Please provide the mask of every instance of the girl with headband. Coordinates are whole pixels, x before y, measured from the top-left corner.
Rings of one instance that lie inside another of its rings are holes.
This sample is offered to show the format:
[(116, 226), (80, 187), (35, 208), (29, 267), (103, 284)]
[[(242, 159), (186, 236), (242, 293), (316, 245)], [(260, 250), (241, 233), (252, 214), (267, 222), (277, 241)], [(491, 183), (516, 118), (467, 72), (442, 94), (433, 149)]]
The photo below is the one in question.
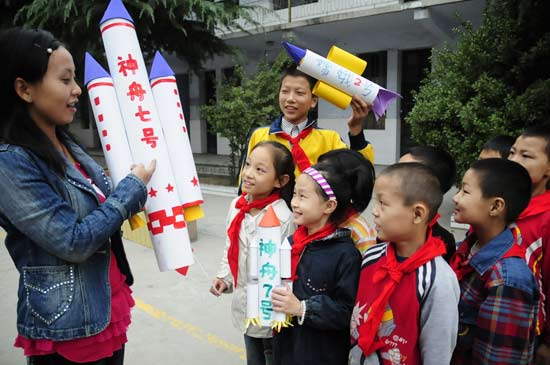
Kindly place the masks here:
[(273, 337), (273, 348), (274, 364), (343, 364), (347, 363), (349, 348), (349, 326), (357, 288), (361, 262), (361, 255), (354, 245), (349, 230), (338, 227), (346, 218), (352, 195), (352, 187), (348, 175), (344, 174), (334, 165), (327, 163), (320, 163), (304, 170), (297, 179), (291, 204), (295, 223), (300, 226), (290, 239), (292, 247), (291, 258), (293, 287), (279, 288), (273, 290), (272, 295), (273, 309), (293, 315), (292, 326), (284, 328)]

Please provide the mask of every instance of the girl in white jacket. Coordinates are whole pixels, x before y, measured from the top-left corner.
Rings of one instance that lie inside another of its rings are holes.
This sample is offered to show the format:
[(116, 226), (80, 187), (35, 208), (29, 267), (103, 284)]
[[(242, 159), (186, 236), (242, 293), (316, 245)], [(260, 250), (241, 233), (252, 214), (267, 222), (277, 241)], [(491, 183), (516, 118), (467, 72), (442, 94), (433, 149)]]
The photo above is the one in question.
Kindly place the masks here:
[(272, 349), (271, 343), (272, 331), (271, 327), (245, 326), (246, 312), (246, 294), (248, 249), (251, 243), (258, 240), (257, 233), (257, 228), (268, 208), (272, 207), (281, 224), (281, 241), (292, 234), (295, 229), (292, 213), (289, 208), (294, 186), (294, 164), (292, 155), (286, 147), (278, 142), (266, 141), (257, 144), (248, 156), (242, 172), (242, 188), (243, 194), (233, 200), (229, 210), (227, 219), (228, 235), (218, 274), (214, 280), (210, 292), (216, 296), (235, 291), (232, 303), (232, 319), (235, 326), (244, 334), (244, 338), (248, 365), (262, 365), (271, 363)]

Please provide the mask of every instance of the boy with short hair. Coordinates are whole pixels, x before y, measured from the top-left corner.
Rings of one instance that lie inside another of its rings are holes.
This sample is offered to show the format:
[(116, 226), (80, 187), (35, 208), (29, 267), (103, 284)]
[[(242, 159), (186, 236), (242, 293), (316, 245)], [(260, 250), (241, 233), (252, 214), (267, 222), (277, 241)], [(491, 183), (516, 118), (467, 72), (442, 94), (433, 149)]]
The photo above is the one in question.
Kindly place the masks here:
[(538, 313), (537, 332), (537, 347), (535, 351), (535, 363), (550, 364), (550, 306), (549, 302), (550, 286), (550, 255), (546, 254), (550, 248), (550, 192), (546, 189), (550, 175), (550, 125), (538, 123), (526, 128), (522, 135), (517, 138), (510, 151), (509, 159), (520, 164), (528, 171), (532, 186), (531, 199), (528, 206), (520, 215), (516, 222), (522, 234), (522, 244), (526, 249), (526, 260), (528, 265), (533, 272), (539, 284), (541, 291)]
[(379, 238), (385, 242), (371, 247), (364, 255), (355, 307), (352, 315), (351, 328), (352, 349), (350, 353), (350, 364), (381, 365), (405, 364), (412, 365), (440, 365), (449, 363), (456, 341), (458, 321), (458, 307), (459, 289), (456, 277), (441, 255), (445, 253), (445, 246), (441, 240), (432, 236), (431, 227), (437, 218), (437, 211), (443, 199), (438, 180), (429, 168), (419, 163), (400, 163), (389, 167), (376, 179), (374, 190), (377, 201), (372, 212)]
[[(261, 127), (255, 130), (249, 140), (247, 155), (258, 142), (269, 140), (276, 141), (286, 146), (291, 150), (296, 166), (295, 173), (296, 177), (304, 170), (317, 162), (319, 156), (329, 151), (348, 147), (341, 139), (339, 134), (334, 130), (321, 129), (316, 126), (316, 120), (309, 115), (310, 110), (316, 107), (318, 98), (312, 94), (312, 89), (315, 83), (315, 79), (297, 69), (295, 64), (283, 71), (279, 93), (279, 105), (282, 113), (269, 127)], [(352, 114), (348, 121), (350, 148), (359, 152), (374, 164), (374, 154), (372, 146), (365, 138), (363, 132), (362, 121), (371, 109), (361, 97), (354, 96), (351, 103)]]
[(528, 173), (520, 164), (504, 159), (492, 158), (475, 161), (464, 175), (460, 191), (454, 197), (456, 222), (469, 224), (472, 229), (451, 260), (451, 266), (457, 275), (461, 289), (459, 308), (460, 317), (457, 346), (453, 355), (452, 364), (460, 365), (467, 364), (528, 364), (532, 362), (535, 340), (535, 328), (539, 298), (539, 287), (524, 259), (526, 249), (519, 244), (522, 234), (515, 226), (509, 227), (528, 204), (531, 194), (531, 183)]
[(489, 140), (483, 145), (479, 155), (478, 159), (495, 158), (501, 158), (508, 159), (509, 154), (511, 148), (515, 141), (515, 138), (510, 136), (504, 135), (499, 135), (494, 137)]
[[(443, 196), (448, 192), (454, 183), (456, 172), (456, 165), (452, 156), (446, 151), (440, 148), (429, 146), (416, 146), (409, 149), (409, 151), (402, 156), (399, 161), (400, 163), (411, 162), (417, 162), (430, 167), (439, 181)], [(432, 226), (432, 235), (441, 239), (445, 244), (446, 248), (446, 252), (442, 257), (448, 262), (456, 250), (456, 242), (453, 234), (447, 230), (437, 222)]]

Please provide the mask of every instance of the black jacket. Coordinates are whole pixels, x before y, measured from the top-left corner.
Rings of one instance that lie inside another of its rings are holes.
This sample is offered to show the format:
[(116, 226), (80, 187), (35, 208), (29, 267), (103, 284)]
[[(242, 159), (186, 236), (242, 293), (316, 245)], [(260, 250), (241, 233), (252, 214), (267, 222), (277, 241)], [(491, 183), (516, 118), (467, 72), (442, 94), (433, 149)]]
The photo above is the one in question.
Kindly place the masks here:
[(286, 364), (347, 365), (350, 346), (350, 332), (349, 328), (352, 311), (354, 306), (361, 266), (361, 256), (351, 239), (349, 229), (338, 229), (334, 234), (323, 240), (312, 242), (306, 246), (297, 268), (297, 278), (293, 284), (293, 292), (299, 300), (306, 300), (306, 315), (303, 325), (299, 325), (296, 318), (293, 319), (293, 326), (285, 328), (279, 333), (274, 334), (273, 345), (274, 365)]

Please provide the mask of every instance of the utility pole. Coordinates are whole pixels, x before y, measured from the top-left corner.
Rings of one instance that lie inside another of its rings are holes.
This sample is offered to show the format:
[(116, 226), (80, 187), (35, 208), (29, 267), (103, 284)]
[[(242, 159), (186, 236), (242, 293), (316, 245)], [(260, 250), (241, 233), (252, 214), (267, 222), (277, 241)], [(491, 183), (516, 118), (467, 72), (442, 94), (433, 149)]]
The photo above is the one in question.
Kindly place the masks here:
[(288, 23), (291, 23), (292, 19), (291, 10), (292, 5), (291, 4), (291, 0), (288, 0), (287, 4), (288, 8)]

